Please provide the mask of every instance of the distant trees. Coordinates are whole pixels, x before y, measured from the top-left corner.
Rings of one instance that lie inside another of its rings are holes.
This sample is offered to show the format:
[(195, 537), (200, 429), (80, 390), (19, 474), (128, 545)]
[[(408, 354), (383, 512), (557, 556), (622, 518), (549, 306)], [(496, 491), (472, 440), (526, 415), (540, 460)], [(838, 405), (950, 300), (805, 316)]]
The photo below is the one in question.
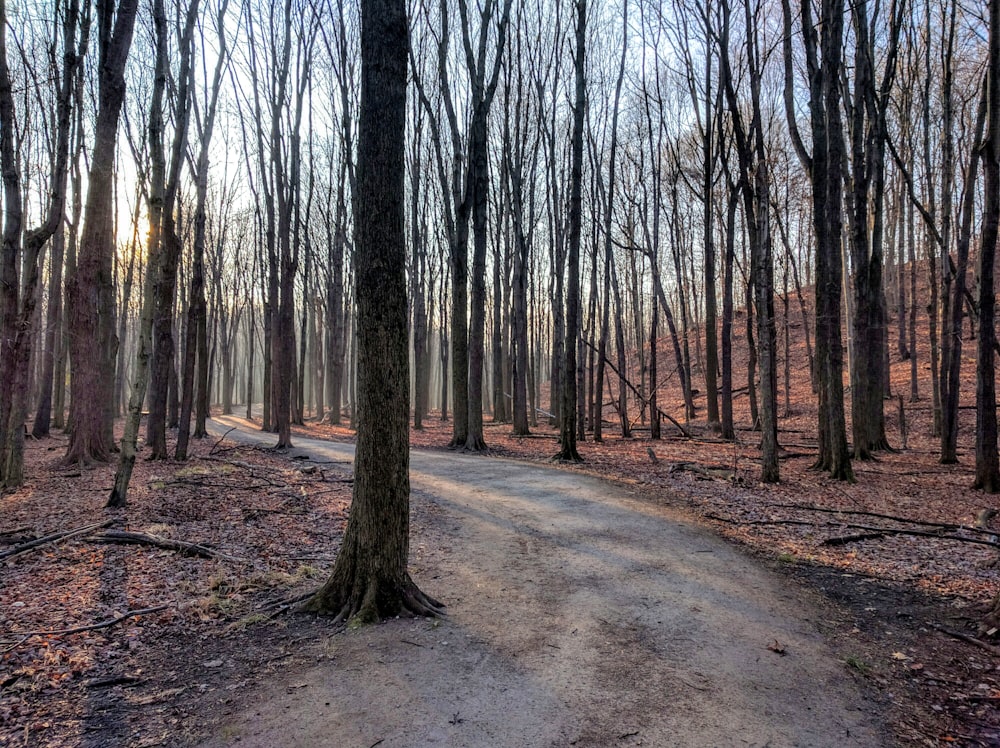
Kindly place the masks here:
[[(413, 425), (450, 418), (453, 448), (484, 449), (488, 417), (524, 436), (545, 417), (569, 444), (616, 435), (659, 437), (661, 422), (688, 433), (717, 428), (725, 440), (759, 428), (763, 479), (777, 480), (778, 384), (783, 377), (786, 413), (796, 372), (809, 371), (818, 409), (816, 466), (838, 479), (853, 479), (852, 461), (892, 447), (884, 406), (896, 360), (908, 359), (910, 401), (928, 398), (945, 464), (961, 458), (964, 337), (985, 335), (989, 190), (983, 188), (989, 126), (987, 47), (974, 18), (955, 2), (781, 3), (781, 44), (769, 22), (775, 3), (673, 0), (669, 11), (623, 0), (597, 7), (548, 2), (438, 0), (413, 6), (404, 214)], [(112, 416), (131, 399), (126, 441), (141, 448), (130, 424), (147, 412), (147, 456), (184, 458), (215, 403), (229, 413), (239, 401), (287, 446), (295, 423), (313, 418), (356, 425), (361, 384), (356, 251), (360, 18), (356, 6), (336, 0), (101, 2), (57, 1), (48, 15), (5, 40), (9, 91), (0, 123), (5, 215), (0, 294), (0, 373), (15, 386), (0, 393), (1, 478), (15, 486), (27, 413), (34, 411), (33, 435), (67, 427), (70, 462), (112, 459)], [(150, 52), (150, 65), (128, 62), (133, 28)], [(932, 387), (921, 394), (916, 375), (929, 364)], [(805, 354), (793, 346), (793, 329), (805, 326)], [(65, 23), (80, 16), (70, 56)], [(144, 305), (154, 332), (145, 348)]]

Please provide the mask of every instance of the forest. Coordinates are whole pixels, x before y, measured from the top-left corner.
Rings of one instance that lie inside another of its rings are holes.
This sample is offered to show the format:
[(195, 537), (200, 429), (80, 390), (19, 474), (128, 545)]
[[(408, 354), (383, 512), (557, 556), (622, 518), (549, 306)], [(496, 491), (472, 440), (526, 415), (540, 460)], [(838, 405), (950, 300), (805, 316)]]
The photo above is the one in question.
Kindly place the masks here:
[[(605, 478), (625, 546), (646, 547), (634, 516), (656, 510), (729, 546), (821, 598), (830, 626), (838, 674), (876, 703), (885, 725), (835, 723), (863, 745), (995, 745), (1000, 739), (999, 491), (994, 266), (1000, 220), (1000, 6), (944, 0), (612, 0), (358, 0), (0, 0), (0, 168), (3, 203), (0, 294), (0, 745), (173, 745), (284, 744), (258, 711), (259, 743), (247, 743), (232, 710), (268, 682), (277, 651), (300, 666), (283, 695), (320, 690), (304, 669), (325, 629), (302, 612), (328, 614), (339, 629), (408, 613), (427, 623), (395, 637), (414, 658), (438, 635), (494, 642), (506, 599), (481, 600), (457, 547), (478, 558), (486, 577), (512, 563), (475, 522), (518, 523), (536, 479), (558, 485), (537, 502), (553, 512), (609, 517), (599, 497), (571, 507), (554, 496), (588, 496), (590, 476)], [(597, 710), (594, 725), (522, 734), (509, 745), (658, 743), (653, 708), (634, 703), (629, 725)], [(846, 745), (808, 725), (772, 734), (745, 721), (738, 698), (728, 733), (692, 732), (691, 744), (716, 745), (735, 734), (780, 744)], [(571, 649), (519, 595), (551, 570), (520, 573), (513, 563), (510, 602), (551, 649)], [(433, 745), (433, 737), (382, 714), (384, 731), (354, 735), (343, 744)], [(441, 713), (454, 745), (502, 745), (493, 738), (458, 733), (475, 720), (449, 705)], [(776, 660), (805, 647), (793, 626), (758, 642)], [(632, 697), (638, 659), (625, 674), (595, 676), (593, 688)], [(644, 614), (610, 623), (589, 608), (576, 610), (581, 624), (634, 632)], [(517, 559), (550, 531), (527, 523), (514, 544)], [(533, 657), (529, 643), (504, 639), (495, 648)], [(560, 591), (590, 579), (574, 558), (577, 577), (551, 582)], [(385, 655), (427, 676), (433, 665)], [(583, 530), (550, 546), (564, 550), (593, 530)], [(546, 685), (567, 677), (529, 668)], [(363, 648), (345, 661), (365, 667)]]

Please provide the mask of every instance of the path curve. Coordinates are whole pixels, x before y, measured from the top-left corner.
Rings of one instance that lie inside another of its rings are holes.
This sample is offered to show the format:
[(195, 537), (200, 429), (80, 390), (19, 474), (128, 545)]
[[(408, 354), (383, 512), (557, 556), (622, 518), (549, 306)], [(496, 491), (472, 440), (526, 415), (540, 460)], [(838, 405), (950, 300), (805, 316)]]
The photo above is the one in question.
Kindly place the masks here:
[[(877, 746), (891, 744), (877, 714), (817, 629), (820, 610), (811, 596), (703, 529), (604, 480), (552, 468), (471, 454), (411, 451), (411, 480), (415, 530), (411, 543), (411, 573), (424, 590), (448, 604), (444, 621), (406, 620), (331, 635), (316, 666), (285, 674), (254, 692), (204, 746), (409, 748), (415, 746), (508, 747), (561, 746)], [(297, 450), (317, 460), (352, 461), (354, 445), (295, 438)], [(210, 429), (217, 435), (235, 425), (230, 438), (272, 444), (274, 436), (251, 430), (241, 418), (216, 418)], [(776, 641), (787, 653), (781, 656), (767, 647)]]

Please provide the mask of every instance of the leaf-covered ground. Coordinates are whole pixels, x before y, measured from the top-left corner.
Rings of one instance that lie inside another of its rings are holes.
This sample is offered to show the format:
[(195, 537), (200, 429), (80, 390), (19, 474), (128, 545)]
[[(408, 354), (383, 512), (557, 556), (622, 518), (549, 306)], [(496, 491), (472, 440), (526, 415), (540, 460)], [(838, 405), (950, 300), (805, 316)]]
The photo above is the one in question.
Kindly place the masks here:
[[(34, 538), (112, 520), (114, 528), (202, 544), (225, 555), (209, 560), (155, 547), (93, 543), (101, 528), (0, 560), (0, 746), (175, 746), (202, 731), (208, 714), (224, 714), (239, 694), (300, 657), (300, 643), (330, 630), (306, 617), (284, 615), (283, 603), (314, 589), (333, 563), (350, 505), (350, 475), (337, 465), (294, 462), (279, 454), (202, 439), (188, 462), (138, 462), (128, 509), (112, 512), (103, 508), (114, 474), (111, 466), (83, 470), (61, 466), (65, 437), (28, 441), (28, 485), (0, 498), (0, 555)], [(901, 745), (1000, 745), (1000, 647), (977, 627), (998, 587), (995, 549), (964, 541), (990, 538), (971, 527), (979, 510), (1000, 505), (995, 497), (971, 490), (974, 432), (971, 343), (966, 342), (959, 444), (960, 465), (940, 465), (932, 432), (927, 336), (920, 333), (918, 401), (909, 402), (909, 361), (892, 361), (893, 394), (902, 393), (908, 431), (905, 448), (855, 466), (856, 484), (837, 483), (810, 469), (815, 450), (815, 408), (806, 365), (791, 366), (788, 397), (779, 379), (781, 484), (766, 487), (757, 482), (757, 437), (750, 429), (746, 389), (735, 400), (738, 441), (726, 444), (704, 423), (704, 395), (697, 395), (698, 418), (688, 426), (692, 439), (665, 421), (659, 442), (637, 417), (633, 439), (621, 439), (610, 399), (604, 408), (606, 440), (579, 444), (585, 463), (561, 469), (592, 472), (626, 484), (649, 500), (683, 508), (782, 573), (827, 593), (841, 612), (826, 623), (847, 667), (878, 689)], [(530, 438), (513, 438), (509, 426), (487, 420), (485, 437), (492, 454), (548, 463), (557, 447), (554, 429), (540, 422)], [(445, 449), (452, 427), (433, 413), (412, 437), (414, 447)], [(682, 421), (676, 377), (668, 369), (659, 406)], [(898, 401), (886, 401), (887, 433), (893, 446), (903, 447)], [(354, 438), (349, 429), (310, 422), (298, 431), (342, 441)], [(793, 362), (805, 362), (800, 326), (793, 330)], [(422, 516), (413, 517), (414, 553), (419, 555)], [(736, 340), (737, 368), (745, 361), (745, 345)], [(831, 546), (828, 540), (870, 535)], [(98, 625), (76, 633), (47, 633)]]
[[(281, 602), (313, 588), (337, 551), (350, 501), (349, 474), (337, 466), (294, 463), (266, 452), (200, 440), (189, 462), (137, 462), (127, 509), (110, 511), (103, 508), (113, 480), (113, 468), (67, 469), (59, 464), (66, 440), (59, 436), (28, 444), (29, 482), (21, 491), (0, 497), (0, 532), (0, 555), (36, 537), (113, 518), (114, 528), (200, 544), (225, 555), (211, 560), (154, 547), (97, 543), (102, 529), (0, 560), (0, 746), (171, 746), (183, 743), (183, 735), (196, 728), (207, 706), (222, 709), (233, 693), (266, 676), (273, 663), (291, 655), (295, 638), (269, 620), (283, 610)], [(59, 633), (123, 618), (117, 624), (75, 633)]]

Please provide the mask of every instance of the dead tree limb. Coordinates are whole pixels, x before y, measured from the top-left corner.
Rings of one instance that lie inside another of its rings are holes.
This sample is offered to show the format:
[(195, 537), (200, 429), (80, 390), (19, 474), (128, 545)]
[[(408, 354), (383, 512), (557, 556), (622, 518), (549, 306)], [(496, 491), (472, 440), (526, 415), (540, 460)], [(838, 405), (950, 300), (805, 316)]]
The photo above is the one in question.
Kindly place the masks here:
[(116, 544), (122, 544), (145, 545), (178, 552), (184, 555), (189, 555), (209, 559), (221, 559), (235, 561), (243, 560), (226, 554), (204, 545), (185, 541), (173, 540), (150, 534), (126, 531), (110, 530), (100, 535), (88, 538), (88, 542)]
[(216, 441), (209, 453), (209, 455), (214, 454), (217, 447), (224, 441), (228, 434), (237, 429), (237, 427), (231, 427)]
[(11, 536), (22, 535), (31, 532), (32, 528), (29, 526), (21, 526), (7, 530), (0, 530), (0, 538), (5, 538)]
[(114, 618), (92, 624), (56, 630), (44, 630), (24, 632), (14, 632), (14, 636), (20, 636), (26, 639), (33, 636), (48, 636), (67, 635), (108, 628), (130, 618), (155, 613), (172, 607), (169, 603), (156, 606), (130, 611)]
[(977, 534), (991, 535), (996, 534), (991, 531), (980, 528), (954, 523), (940, 523), (914, 519), (868, 511), (819, 507), (789, 503), (768, 503), (768, 507), (793, 509), (831, 514), (847, 514), (872, 517), (889, 520), (901, 523), (938, 528), (945, 531), (953, 532), (960, 529)]
[(837, 546), (846, 545), (850, 543), (855, 542), (873, 539), (881, 539), (885, 537), (886, 533), (881, 531), (877, 532), (865, 533), (829, 538), (823, 541), (821, 545), (830, 546)]
[(732, 518), (727, 518), (713, 513), (709, 513), (704, 515), (706, 519), (714, 520), (736, 525), (747, 526), (786, 525), (794, 525), (818, 527), (825, 526), (814, 522), (799, 520), (743, 520)]
[(788, 525), (809, 526), (819, 528), (840, 528), (865, 531), (863, 534), (835, 537), (823, 541), (822, 545), (842, 545), (868, 539), (876, 539), (891, 535), (903, 535), (929, 538), (981, 545), (1000, 550), (1000, 542), (975, 538), (969, 538), (943, 532), (932, 532), (900, 528), (888, 528), (848, 523), (826, 522), (822, 523), (803, 520), (786, 519), (764, 520), (744, 520), (727, 518), (714, 514), (705, 514), (706, 518), (737, 525), (752, 526), (779, 525)]
[(861, 530), (888, 535), (903, 535), (929, 538), (981, 545), (1000, 550), (1000, 543), (995, 541), (976, 538), (968, 538), (942, 532), (932, 532), (899, 528), (885, 528), (847, 523), (844, 527), (851, 529)]
[(995, 654), (999, 651), (997, 647), (967, 634), (949, 629), (932, 622), (927, 623), (932, 628), (947, 636), (960, 640), (983, 649), (991, 653)]
[(13, 557), (27, 552), (48, 544), (54, 543), (92, 532), (96, 530), (110, 526), (114, 520), (106, 520), (106, 521), (89, 525), (71, 530), (58, 532), (21, 544), (0, 552), (0, 560)]
[[(648, 401), (630, 381), (616, 367), (606, 356), (603, 356), (605, 362), (620, 379), (620, 380), (626, 384), (640, 402), (642, 402), (644, 408), (648, 406)], [(660, 416), (668, 420), (688, 439), (693, 439), (692, 434), (674, 418), (659, 408), (656, 408)], [(591, 348), (596, 353), (600, 354), (597, 348), (587, 340), (583, 340), (584, 344)]]

